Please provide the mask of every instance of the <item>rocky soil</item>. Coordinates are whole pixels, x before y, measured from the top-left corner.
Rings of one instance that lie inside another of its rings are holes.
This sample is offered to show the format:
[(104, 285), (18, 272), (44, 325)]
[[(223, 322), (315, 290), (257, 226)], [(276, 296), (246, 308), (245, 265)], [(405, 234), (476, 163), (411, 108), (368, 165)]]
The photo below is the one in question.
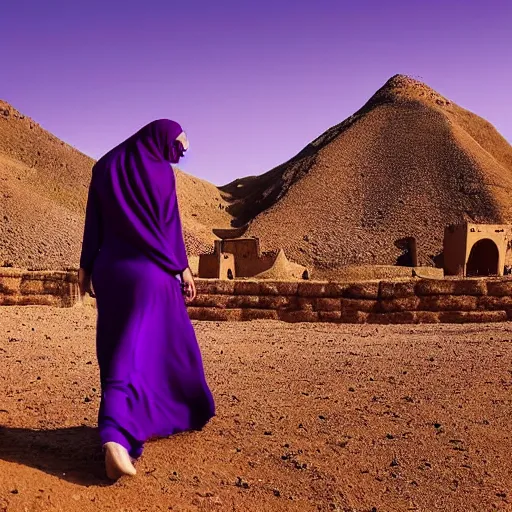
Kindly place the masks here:
[(343, 511), (512, 511), (512, 472), (510, 418), (512, 411), (512, 324), (389, 326), (363, 325), (291, 324), (274, 321), (239, 323), (194, 322), (203, 353), (207, 376), (217, 402), (217, 415), (202, 431), (150, 442), (137, 466), (138, 476), (111, 484), (105, 480), (101, 453), (94, 428), (99, 402), (99, 384), (94, 345), (95, 310), (85, 306), (66, 309), (15, 306), (0, 308), (0, 426), (0, 511), (43, 511)]

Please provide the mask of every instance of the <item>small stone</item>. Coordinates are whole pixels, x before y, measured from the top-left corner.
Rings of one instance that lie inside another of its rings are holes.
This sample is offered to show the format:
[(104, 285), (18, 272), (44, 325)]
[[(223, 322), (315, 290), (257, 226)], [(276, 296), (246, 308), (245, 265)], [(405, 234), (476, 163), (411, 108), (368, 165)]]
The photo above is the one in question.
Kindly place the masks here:
[(237, 479), (235, 483), (236, 486), (241, 488), (248, 489), (249, 487), (249, 483), (244, 480), (240, 477), (237, 477)]
[(209, 498), (214, 496), (214, 493), (210, 492), (208, 492), (202, 493), (198, 492), (197, 495), (204, 498)]

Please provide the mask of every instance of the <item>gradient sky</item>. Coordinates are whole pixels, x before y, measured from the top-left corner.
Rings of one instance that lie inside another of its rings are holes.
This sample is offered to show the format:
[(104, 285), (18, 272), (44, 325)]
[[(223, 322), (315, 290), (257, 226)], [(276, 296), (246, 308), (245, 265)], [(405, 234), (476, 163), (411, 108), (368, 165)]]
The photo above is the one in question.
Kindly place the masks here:
[(3, 0), (2, 5), (0, 97), (50, 131), (89, 156), (97, 158), (151, 120), (166, 117), (179, 121), (190, 136), (191, 149), (180, 165), (185, 171), (220, 185), (242, 176), (261, 174), (292, 157), (319, 134), (354, 113), (392, 74), (401, 73), (417, 77), (455, 102), (489, 120), (508, 141), (512, 141), (512, 2), (508, 0), (445, 0), (336, 0), (185, 0), (178, 2), (170, 0)]

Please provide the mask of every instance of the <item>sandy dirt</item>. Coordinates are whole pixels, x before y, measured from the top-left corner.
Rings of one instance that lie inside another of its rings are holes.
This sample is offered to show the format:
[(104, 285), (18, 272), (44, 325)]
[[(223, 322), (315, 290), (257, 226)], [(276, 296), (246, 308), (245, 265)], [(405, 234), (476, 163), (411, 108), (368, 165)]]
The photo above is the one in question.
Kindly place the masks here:
[(104, 479), (102, 458), (94, 428), (99, 402), (99, 386), (94, 344), (95, 311), (84, 306), (71, 309), (0, 307), (0, 389), (0, 511), (299, 511), (512, 511), (512, 472), (510, 418), (512, 411), (512, 325), (373, 326), (267, 323), (195, 323), (208, 378), (217, 402), (217, 415), (202, 431), (150, 442), (137, 466), (138, 476), (111, 484)]

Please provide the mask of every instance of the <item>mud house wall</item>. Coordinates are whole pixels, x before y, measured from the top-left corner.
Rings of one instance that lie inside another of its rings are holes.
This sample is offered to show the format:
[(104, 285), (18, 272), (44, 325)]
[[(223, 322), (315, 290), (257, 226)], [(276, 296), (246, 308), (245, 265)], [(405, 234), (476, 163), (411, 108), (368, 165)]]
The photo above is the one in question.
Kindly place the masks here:
[(204, 278), (219, 278), (219, 254), (204, 254), (199, 257), (198, 273), (199, 277)]
[(494, 242), (498, 250), (498, 275), (503, 275), (509, 235), (509, 230), (507, 226), (497, 225), (484, 225), (468, 224), (467, 229), (465, 264), (465, 276), (468, 261), (471, 255), (471, 251), (475, 244), (480, 241), (486, 239)]
[(418, 256), (417, 241), (415, 237), (411, 237), (409, 245), (411, 256), (412, 263), (412, 267), (417, 267), (418, 265)]
[(489, 240), (494, 243), (498, 251), (498, 275), (503, 275), (504, 265), (512, 265), (512, 248), (508, 248), (509, 242), (512, 238), (512, 227), (505, 225), (465, 224), (459, 224), (461, 225), (449, 226), (445, 229), (445, 234), (443, 246), (444, 267), (445, 275), (450, 276), (466, 276), (468, 273), (468, 262), (471, 256), (474, 245), (483, 240)]
[(239, 271), (238, 277), (244, 277), (248, 278), (253, 277), (257, 275), (270, 269), (274, 263), (277, 255), (262, 255), (259, 259), (245, 258), (239, 258), (235, 260), (236, 267), (238, 273)]
[(465, 271), (467, 239), (467, 226), (462, 224), (460, 225), (447, 226), (445, 229), (443, 245), (443, 249), (444, 271), (446, 276), (463, 276)]
[[(233, 254), (227, 253), (221, 253), (219, 260), (219, 279), (232, 279), (237, 277), (235, 265), (235, 259)], [(231, 276), (229, 276), (229, 271), (231, 271)]]
[(259, 241), (256, 239), (237, 239), (235, 240), (226, 240), (222, 241), (222, 252), (233, 254), (235, 263), (235, 270), (237, 277), (251, 277), (261, 272), (262, 264), (260, 260), (260, 252)]
[(235, 258), (241, 257), (244, 258), (249, 258), (258, 259), (260, 255), (259, 239), (254, 238), (249, 238), (245, 239), (223, 240), (221, 246), (222, 252), (227, 252), (235, 255)]
[(264, 254), (257, 259), (240, 259), (236, 260), (237, 269), (243, 274), (237, 277), (254, 277), (263, 272), (271, 269), (274, 264), (276, 260), (277, 254)]
[(250, 238), (252, 239), (220, 240), (215, 242), (215, 252), (211, 255), (201, 255), (199, 258), (199, 264), (198, 275), (202, 278), (226, 278), (228, 268), (231, 268), (234, 276), (241, 278), (252, 277), (269, 269), (273, 264), (275, 260), (275, 255), (261, 255), (259, 244), (259, 240)]
[(255, 275), (265, 272), (271, 269), (275, 263), (278, 255), (278, 253), (266, 253), (261, 256), (259, 260), (258, 265), (255, 265), (257, 272)]
[(512, 235), (507, 241), (507, 247), (505, 255), (505, 265), (508, 266), (512, 266)]

